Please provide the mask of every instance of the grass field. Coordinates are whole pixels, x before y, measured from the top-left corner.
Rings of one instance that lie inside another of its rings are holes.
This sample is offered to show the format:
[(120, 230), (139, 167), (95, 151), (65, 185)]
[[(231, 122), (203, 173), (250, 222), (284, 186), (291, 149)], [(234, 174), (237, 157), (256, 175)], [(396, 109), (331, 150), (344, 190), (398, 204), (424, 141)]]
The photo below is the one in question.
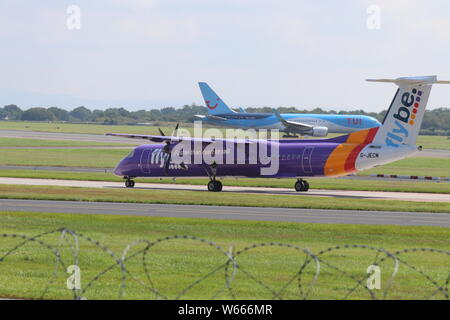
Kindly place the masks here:
[(450, 141), (449, 137), (443, 136), (418, 136), (417, 143), (415, 144), (420, 145), (421, 145), (426, 149), (435, 149), (450, 150)]
[(16, 185), (0, 185), (0, 198), (21, 199), (62, 200), (108, 202), (174, 204), (208, 205), (231, 206), (272, 207), (295, 208), (304, 208), (350, 210), (388, 211), (421, 212), (450, 213), (450, 202), (418, 202), (391, 200), (350, 199), (334, 197), (323, 197), (309, 196), (305, 194), (291, 195), (244, 194), (235, 192), (212, 193), (205, 191), (195, 191), (177, 190), (175, 194), (173, 190), (161, 190), (97, 188), (59, 187)]
[(410, 175), (429, 176), (441, 176), (450, 177), (450, 159), (440, 158), (417, 158), (411, 157), (388, 164), (371, 169), (360, 172), (359, 175), (366, 175), (378, 173), (385, 174)]
[(0, 137), (0, 147), (69, 147), (92, 146), (128, 146), (135, 147), (133, 145), (114, 143), (95, 142), (87, 141), (59, 140), (51, 140), (35, 139), (13, 138), (6, 138)]
[[(119, 256), (127, 245), (138, 238), (153, 241), (168, 236), (183, 235), (194, 236), (212, 241), (227, 251), (232, 247), (234, 254), (254, 244), (272, 242), (292, 244), (309, 250), (315, 254), (330, 247), (352, 244), (380, 247), (393, 252), (407, 248), (424, 247), (449, 250), (450, 230), (445, 228), (385, 226), (338, 225), (234, 221), (148, 217), (7, 212), (0, 211), (0, 233), (17, 234), (32, 236), (58, 228), (66, 227), (100, 242)], [(217, 299), (232, 298), (227, 290), (221, 291), (225, 284), (224, 270), (220, 268), (227, 260), (223, 253), (205, 243), (192, 240), (179, 239), (160, 242), (149, 250), (146, 259), (153, 287), (159, 294), (154, 294), (143, 270), (142, 253), (126, 261), (125, 265), (128, 271), (144, 283), (146, 287), (131, 279), (128, 274), (123, 299), (135, 299), (176, 298), (186, 287), (215, 269), (220, 270), (200, 282), (180, 297), (191, 299), (209, 299), (218, 291)], [(248, 250), (236, 256), (239, 266), (231, 286), (237, 299), (274, 299), (273, 293), (264, 286), (280, 291), (282, 299), (298, 299), (304, 297), (299, 292), (297, 280), (289, 282), (304, 262), (306, 255), (300, 251), (287, 247), (266, 245), (262, 247)], [(0, 262), (0, 297), (39, 298), (55, 270), (55, 256), (46, 248), (35, 242), (29, 242)], [(308, 298), (313, 299), (342, 299), (355, 285), (355, 281), (335, 270), (334, 266), (359, 280), (366, 279), (366, 268), (375, 261), (377, 254), (373, 250), (350, 248), (342, 248), (320, 255), (320, 275)], [(420, 275), (402, 263), (393, 285), (388, 292), (387, 299), (422, 299), (431, 295), (436, 288)], [(111, 257), (92, 243), (79, 237), (80, 252), (78, 265), (81, 271), (81, 284), (83, 289), (97, 275), (115, 262)], [(405, 262), (427, 273), (441, 286), (448, 275), (448, 255), (417, 251), (398, 256)], [(115, 267), (100, 277), (83, 295), (86, 299), (113, 299), (118, 297), (121, 277), (119, 268)], [(61, 266), (44, 299), (69, 299), (74, 296), (66, 286), (68, 275)], [(59, 247), (63, 263), (67, 266), (74, 263), (69, 245), (72, 238), (68, 236), (68, 242), (59, 240), (60, 234), (49, 234), (38, 238), (54, 247)], [(381, 298), (393, 268), (393, 261), (388, 259), (380, 263), (382, 290), (374, 292)], [(0, 256), (23, 241), (18, 238), (0, 237)], [(309, 263), (302, 274), (302, 282), (305, 290), (315, 271), (314, 264)], [(366, 299), (371, 298), (367, 290), (357, 287), (348, 299)], [(129, 256), (146, 246), (141, 245), (131, 249)], [(443, 294), (438, 294), (433, 298), (442, 299)]]
[(124, 157), (129, 153), (131, 149), (81, 149), (9, 149), (1, 150), (0, 164), (5, 165), (22, 165), (45, 166), (65, 166), (88, 167), (113, 167)]
[[(16, 130), (39, 131), (54, 132), (77, 133), (102, 134), (111, 132), (122, 133), (149, 134), (159, 134), (158, 130), (158, 126), (142, 126), (120, 125), (81, 124), (55, 123), (26, 122), (22, 121), (0, 121), (0, 129), (7, 130)], [(450, 150), (450, 139), (443, 136), (418, 136), (417, 145), (421, 145), (426, 149), (443, 149)], [(170, 134), (175, 126), (175, 124), (168, 123), (160, 127), (166, 134)], [(192, 124), (181, 124), (181, 127), (187, 129), (192, 133)], [(331, 134), (329, 137), (337, 136), (337, 134)]]
[[(176, 123), (170, 123), (160, 126), (124, 125), (113, 125), (91, 124), (52, 123), (36, 122), (11, 121), (0, 121), (0, 129), (5, 130), (20, 130), (33, 131), (50, 132), (73, 133), (100, 134), (104, 134), (113, 132), (118, 133), (150, 134), (159, 135), (158, 127), (162, 129), (166, 134), (170, 134), (174, 129)], [(192, 124), (179, 124), (184, 128), (192, 132)]]
[[(401, 192), (447, 193), (450, 193), (450, 183), (429, 181), (416, 181), (412, 180), (408, 181), (392, 180), (366, 180), (344, 179), (310, 178), (308, 181), (313, 189), (342, 190), (382, 191)], [(124, 181), (122, 177), (117, 177), (110, 173), (91, 173), (58, 171), (36, 170), (0, 170), (0, 177), (32, 178), (47, 179), (77, 180), (96, 181), (113, 181), (117, 182)], [(268, 179), (260, 178), (250, 179), (242, 178), (238, 179), (228, 178), (223, 180), (224, 186), (262, 187), (285, 188), (292, 188), (296, 179)], [(156, 183), (206, 185), (210, 179), (204, 178), (183, 178), (174, 180), (171, 178), (139, 178), (135, 180), (137, 184), (142, 183)]]

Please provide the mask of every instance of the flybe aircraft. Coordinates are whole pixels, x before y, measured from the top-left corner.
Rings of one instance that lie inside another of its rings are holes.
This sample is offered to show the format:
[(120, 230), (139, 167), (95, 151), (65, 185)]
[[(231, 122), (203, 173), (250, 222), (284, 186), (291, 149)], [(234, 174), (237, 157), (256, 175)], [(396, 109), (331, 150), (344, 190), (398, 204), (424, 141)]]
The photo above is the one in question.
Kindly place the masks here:
[(109, 134), (110, 135), (149, 140), (161, 144), (145, 144), (136, 148), (116, 166), (113, 173), (126, 179), (126, 187), (134, 187), (134, 177), (159, 177), (163, 176), (180, 177), (209, 177), (208, 191), (222, 191), (222, 183), (216, 178), (230, 176), (247, 177), (296, 178), (295, 191), (308, 191), (309, 185), (305, 178), (310, 177), (339, 177), (402, 159), (421, 149), (415, 146), (432, 85), (436, 83), (450, 83), (450, 81), (438, 81), (436, 76), (424, 76), (420, 77), (405, 77), (394, 79), (378, 79), (369, 81), (395, 83), (398, 88), (381, 126), (363, 130), (329, 139), (282, 139), (278, 140), (197, 138), (159, 135)]
[(213, 91), (207, 83), (203, 82), (199, 82), (199, 86), (208, 110), (208, 115), (196, 115), (197, 118), (205, 122), (215, 125), (246, 129), (250, 128), (259, 129), (277, 129), (292, 134), (308, 135), (312, 136), (323, 137), (330, 133), (349, 133), (365, 129), (377, 127), (380, 125), (379, 121), (372, 117), (361, 115), (341, 115), (319, 114), (302, 114), (294, 113), (280, 114), (276, 112), (272, 113), (251, 113), (245, 112), (241, 107), (237, 112), (228, 107), (226, 103)]

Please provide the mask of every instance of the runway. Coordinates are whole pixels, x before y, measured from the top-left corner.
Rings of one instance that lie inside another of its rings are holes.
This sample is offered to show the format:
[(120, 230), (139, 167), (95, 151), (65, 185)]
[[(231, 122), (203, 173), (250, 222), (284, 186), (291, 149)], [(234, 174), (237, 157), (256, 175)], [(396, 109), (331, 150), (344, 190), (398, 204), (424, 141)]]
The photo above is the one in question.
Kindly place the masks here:
[(232, 220), (243, 220), (264, 221), (339, 224), (391, 225), (412, 226), (429, 226), (450, 227), (450, 214), (417, 213), (413, 212), (387, 212), (365, 211), (335, 210), (301, 209), (245, 207), (209, 206), (187, 205), (112, 203), (78, 202), (68, 201), (21, 200), (0, 199), (0, 210), (11, 211), (43, 212), (77, 214), (100, 214), (134, 216), (170, 217), (193, 218), (202, 218)]
[[(297, 192), (293, 189), (283, 188), (243, 187), (228, 186), (224, 180), (223, 192), (235, 192), (251, 194), (279, 195), (302, 196), (334, 197), (339, 198), (359, 199), (382, 200), (398, 200), (420, 202), (450, 202), (450, 194), (422, 193), (394, 192), (362, 191), (334, 190), (327, 190), (311, 189), (306, 193)], [(95, 181), (64, 180), (42, 179), (14, 178), (2, 178), (0, 180), (0, 184), (21, 185), (32, 185), (51, 186), (74, 187), (101, 188), (125, 188), (123, 183), (119, 182)], [(205, 185), (166, 184), (148, 183), (137, 183), (135, 189), (154, 190), (172, 190), (195, 191), (202, 191), (208, 193)]]

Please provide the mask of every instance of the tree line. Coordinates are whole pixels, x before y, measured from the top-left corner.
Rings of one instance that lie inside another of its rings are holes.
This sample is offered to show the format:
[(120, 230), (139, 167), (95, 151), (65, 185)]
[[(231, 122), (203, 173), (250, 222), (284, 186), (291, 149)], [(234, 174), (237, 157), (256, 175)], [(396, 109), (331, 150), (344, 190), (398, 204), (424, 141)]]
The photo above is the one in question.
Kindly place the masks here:
[[(207, 107), (191, 104), (179, 108), (167, 107), (160, 109), (129, 111), (123, 108), (109, 108), (105, 110), (91, 110), (83, 106), (77, 107), (70, 111), (55, 107), (45, 108), (41, 107), (31, 108), (24, 111), (15, 105), (7, 105), (0, 109), (0, 120), (11, 120), (63, 122), (72, 122), (76, 123), (83, 122), (103, 124), (127, 124), (169, 122), (193, 122), (195, 119), (194, 115), (203, 115), (207, 114)], [(432, 135), (445, 135), (450, 136), (450, 108), (440, 108), (426, 111), (421, 130), (421, 134)], [(301, 110), (294, 107), (280, 107), (275, 110), (281, 113), (300, 113), (323, 114), (355, 114), (372, 116), (382, 122), (387, 110), (384, 110), (378, 113), (361, 110), (345, 111), (326, 111), (320, 108), (316, 108), (312, 110)], [(267, 107), (261, 107), (259, 108), (247, 108), (245, 112), (265, 112), (272, 113), (274, 109)]]

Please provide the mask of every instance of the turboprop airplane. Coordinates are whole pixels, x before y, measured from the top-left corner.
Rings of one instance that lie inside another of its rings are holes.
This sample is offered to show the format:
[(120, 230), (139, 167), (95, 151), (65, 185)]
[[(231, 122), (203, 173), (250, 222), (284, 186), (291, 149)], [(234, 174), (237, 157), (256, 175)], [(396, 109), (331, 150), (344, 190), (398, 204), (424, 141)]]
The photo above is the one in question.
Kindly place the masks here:
[(422, 77), (405, 77), (394, 79), (380, 79), (367, 81), (395, 83), (398, 88), (381, 126), (329, 139), (287, 139), (273, 140), (195, 138), (159, 135), (109, 134), (109, 135), (148, 140), (163, 144), (145, 144), (136, 148), (118, 164), (114, 171), (115, 175), (125, 177), (127, 187), (134, 187), (134, 177), (209, 177), (208, 191), (222, 191), (222, 183), (216, 178), (228, 176), (277, 178), (296, 178), (295, 191), (307, 191), (310, 184), (303, 178), (312, 177), (339, 177), (402, 159), (421, 149), (415, 145), (432, 85), (436, 83), (450, 84), (450, 81), (438, 81), (436, 76), (424, 76)]
[(207, 123), (221, 126), (246, 129), (250, 128), (259, 129), (277, 129), (288, 134), (296, 134), (320, 137), (325, 137), (329, 133), (349, 133), (380, 126), (379, 121), (372, 117), (361, 115), (343, 115), (321, 114), (305, 114), (293, 113), (279, 114), (278, 112), (270, 113), (249, 113), (240, 108), (238, 113), (233, 110), (211, 89), (207, 83), (199, 82), (199, 86), (206, 105), (208, 109), (208, 115), (196, 115), (195, 117)]

